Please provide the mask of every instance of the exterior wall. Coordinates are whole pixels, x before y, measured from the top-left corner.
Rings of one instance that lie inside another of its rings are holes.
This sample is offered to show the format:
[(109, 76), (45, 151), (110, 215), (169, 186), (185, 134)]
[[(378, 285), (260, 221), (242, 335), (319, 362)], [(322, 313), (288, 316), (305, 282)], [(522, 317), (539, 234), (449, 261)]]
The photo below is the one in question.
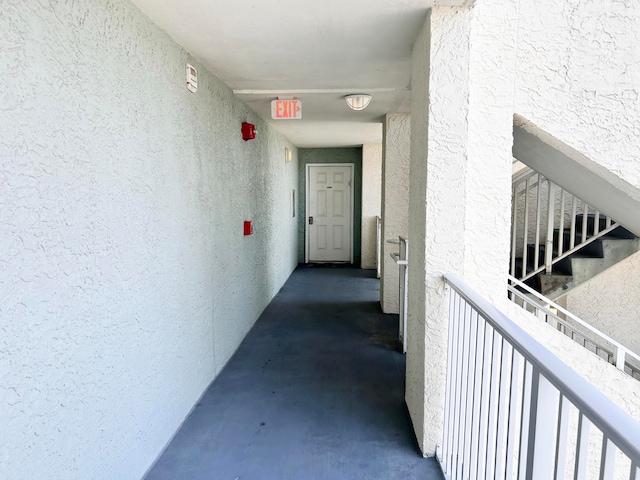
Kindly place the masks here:
[[(210, 382), (224, 366), (250, 328), (297, 264), (297, 224), (291, 214), (290, 190), (297, 187), (297, 150), (236, 99), (230, 90), (125, 0), (89, 2), (31, 2), (4, 0), (0, 17), (0, 44), (4, 45), (0, 73), (0, 362), (0, 461), (3, 479), (139, 479), (161, 451)], [(199, 69), (199, 92), (189, 94), (184, 85), (186, 61)], [(245, 120), (258, 125), (258, 140), (242, 142), (239, 125)], [(254, 236), (243, 237), (242, 221), (254, 220)], [(294, 151), (294, 162), (284, 163), (285, 145)]]
[(487, 0), (472, 8), (433, 7), (420, 35), (414, 44), (412, 87), (412, 123), (409, 228), (410, 255), (409, 276), (409, 303), (406, 400), (420, 447), (424, 455), (433, 455), (437, 444), (442, 442), (446, 369), (448, 301), (444, 292), (443, 273), (454, 272), (492, 301), (499, 302), (504, 297), (508, 262), (511, 201), (513, 61), (515, 37), (516, 2), (493, 1)]
[(306, 205), (306, 165), (310, 163), (354, 163), (354, 169), (354, 236), (353, 242), (354, 250), (354, 265), (360, 265), (361, 259), (361, 229), (362, 207), (362, 147), (355, 147), (351, 148), (321, 148), (299, 149), (298, 189), (300, 193), (298, 203), (298, 263), (305, 263), (305, 253)]
[(381, 189), (382, 181), (381, 177), (382, 151), (382, 145), (378, 144), (367, 144), (363, 146), (362, 161), (362, 215), (361, 226), (362, 230), (361, 251), (361, 268), (366, 269), (376, 269), (376, 217), (381, 216)]
[(398, 253), (399, 245), (387, 243), (391, 239), (397, 240), (400, 235), (407, 237), (409, 226), (409, 179), (411, 144), (411, 118), (409, 114), (394, 114), (386, 116), (383, 131), (382, 188), (382, 225), (381, 278), (380, 289), (382, 310), (386, 313), (393, 314), (399, 313), (399, 267), (391, 257), (389, 253)]
[(640, 3), (634, 0), (543, 0), (539, 2), (520, 2), (519, 11), (518, 35), (516, 112), (636, 187), (640, 187), (640, 163), (636, 163), (640, 123)]
[(556, 301), (573, 313), (634, 352), (640, 355), (640, 281), (640, 251), (625, 259), (584, 283), (574, 288)]

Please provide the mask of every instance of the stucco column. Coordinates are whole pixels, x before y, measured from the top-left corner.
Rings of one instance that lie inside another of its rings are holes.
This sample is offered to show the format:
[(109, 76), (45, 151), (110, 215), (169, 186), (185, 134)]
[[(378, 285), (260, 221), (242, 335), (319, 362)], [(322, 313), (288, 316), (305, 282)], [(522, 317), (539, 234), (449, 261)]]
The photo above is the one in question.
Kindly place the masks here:
[(410, 145), (411, 131), (411, 119), (409, 114), (391, 114), (386, 116), (383, 126), (382, 188), (382, 204), (381, 208), (382, 230), (381, 277), (380, 291), (382, 308), (385, 313), (399, 313), (399, 268), (390, 256), (390, 252), (398, 252), (398, 245), (386, 243), (388, 239), (397, 239), (399, 235), (408, 236), (409, 186)]
[(435, 7), (431, 9), (423, 29), (414, 45), (413, 58), (411, 139), (409, 305), (406, 400), (420, 447), (425, 455), (434, 455), (436, 446), (442, 443), (448, 327), (448, 297), (445, 292), (442, 274), (455, 272), (480, 293), (497, 303), (504, 297), (509, 251), (511, 150), (515, 29), (515, 10), (509, 1), (492, 7), (493, 1), (477, 2), (476, 7)]
[(366, 269), (376, 269), (376, 217), (381, 215), (381, 180), (382, 144), (364, 144), (362, 150), (362, 208), (361, 239), (361, 268)]

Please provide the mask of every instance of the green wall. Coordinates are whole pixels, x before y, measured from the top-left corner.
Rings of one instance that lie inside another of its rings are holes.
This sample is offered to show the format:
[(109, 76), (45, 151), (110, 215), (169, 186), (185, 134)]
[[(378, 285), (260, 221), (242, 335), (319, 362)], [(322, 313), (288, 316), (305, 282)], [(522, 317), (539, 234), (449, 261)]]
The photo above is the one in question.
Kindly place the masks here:
[(362, 200), (362, 147), (351, 147), (349, 148), (317, 148), (299, 149), (299, 173), (298, 228), (298, 258), (300, 263), (304, 263), (306, 216), (305, 212), (306, 198), (306, 165), (310, 163), (353, 163), (355, 168), (354, 177), (354, 264), (359, 266), (361, 262), (361, 222)]

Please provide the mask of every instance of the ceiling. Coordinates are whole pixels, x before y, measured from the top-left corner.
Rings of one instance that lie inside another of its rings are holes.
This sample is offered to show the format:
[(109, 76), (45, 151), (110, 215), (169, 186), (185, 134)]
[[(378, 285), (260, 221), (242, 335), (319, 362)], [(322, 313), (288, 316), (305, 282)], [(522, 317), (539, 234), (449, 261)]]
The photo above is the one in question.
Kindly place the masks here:
[[(382, 142), (382, 119), (386, 113), (410, 112), (411, 49), (433, 0), (132, 0), (142, 11), (232, 89), (239, 98), (299, 147), (329, 147), (350, 146)], [(302, 102), (303, 120), (271, 120), (270, 102), (280, 96), (293, 96)], [(353, 93), (369, 93), (374, 97), (366, 111), (353, 111), (347, 106), (343, 96)]]

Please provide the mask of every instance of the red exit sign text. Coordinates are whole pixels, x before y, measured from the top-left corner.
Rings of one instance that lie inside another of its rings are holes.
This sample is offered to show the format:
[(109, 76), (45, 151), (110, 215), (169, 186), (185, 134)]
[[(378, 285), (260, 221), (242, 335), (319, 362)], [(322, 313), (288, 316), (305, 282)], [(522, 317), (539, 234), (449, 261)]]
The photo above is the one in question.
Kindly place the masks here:
[(288, 119), (302, 119), (302, 105), (301, 101), (293, 99), (278, 99), (271, 102), (271, 116), (273, 120)]

